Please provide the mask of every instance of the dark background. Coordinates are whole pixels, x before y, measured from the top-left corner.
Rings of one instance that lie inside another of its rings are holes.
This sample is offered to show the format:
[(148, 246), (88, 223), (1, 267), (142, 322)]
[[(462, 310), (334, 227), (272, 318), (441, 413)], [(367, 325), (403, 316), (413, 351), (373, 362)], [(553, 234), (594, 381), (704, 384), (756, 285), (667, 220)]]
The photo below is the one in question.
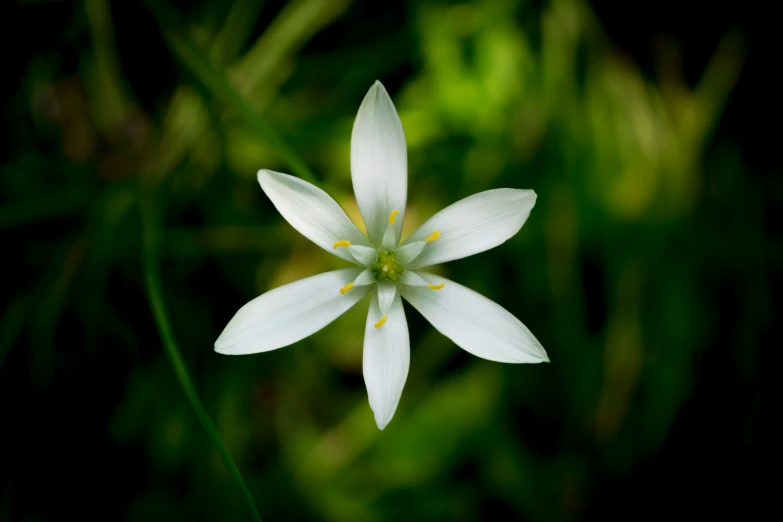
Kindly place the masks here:
[[(0, 475), (0, 520), (119, 519), (138, 520), (249, 519), (248, 507), (189, 406), (163, 350), (145, 291), (141, 200), (151, 197), (159, 214), (161, 287), (174, 333), (196, 388), (266, 520), (522, 519), (527, 520), (653, 519), (726, 515), (755, 519), (773, 508), (776, 446), (771, 383), (781, 336), (775, 335), (781, 260), (779, 120), (775, 19), (760, 3), (524, 1), (422, 2), (306, 1), (175, 2), (173, 11), (137, 2), (82, 2), (14, 2), (4, 8), (0, 209), (4, 267), (0, 329), (0, 404), (4, 413)], [(258, 167), (294, 173), (285, 153), (262, 131), (265, 120), (356, 220), (348, 162), (351, 124), (363, 95), (376, 78), (386, 85), (401, 115), (408, 141), (409, 177), (408, 232), (443, 206), (478, 191), (505, 186), (536, 189), (538, 202), (521, 233), (498, 249), (444, 266), (440, 272), (482, 293), (517, 315), (545, 346), (552, 362), (543, 366), (500, 365), (469, 356), (440, 335), (407, 304), (412, 349), (411, 372), (395, 417), (382, 433), (375, 426), (360, 373), (365, 302), (316, 335), (284, 350), (236, 358), (217, 355), (211, 345), (239, 306), (268, 289), (342, 265), (303, 239), (277, 214), (254, 180)], [(203, 63), (228, 82), (248, 105), (236, 105), (204, 74)], [(174, 34), (191, 42), (204, 62), (193, 62), (165, 37)]]

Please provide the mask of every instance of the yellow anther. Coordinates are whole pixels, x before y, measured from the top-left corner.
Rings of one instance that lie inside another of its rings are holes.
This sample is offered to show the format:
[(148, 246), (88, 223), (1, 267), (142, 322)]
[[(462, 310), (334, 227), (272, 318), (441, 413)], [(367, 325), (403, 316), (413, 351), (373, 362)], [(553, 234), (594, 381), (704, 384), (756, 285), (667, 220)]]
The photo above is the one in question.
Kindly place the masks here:
[(354, 286), (354, 284), (353, 283), (349, 283), (340, 289), (340, 293), (344, 295), (346, 293), (351, 290)]
[(440, 237), (440, 233), (438, 230), (434, 230), (431, 235), (426, 238), (427, 243), (428, 242), (431, 242), (436, 240)]
[(400, 212), (399, 210), (395, 210), (391, 212), (388, 218), (389, 224), (392, 225), (395, 223), (395, 218)]
[(374, 326), (375, 328), (379, 328), (383, 326), (386, 322), (388, 318), (388, 314), (386, 315), (384, 315)]
[(427, 285), (429, 289), (436, 291), (440, 290), (441, 289), (445, 286), (445, 283), (442, 283), (438, 285), (429, 284)]
[(339, 240), (334, 243), (333, 248), (334, 249), (338, 248), (339, 247), (346, 247), (351, 246), (351, 244), (349, 240)]

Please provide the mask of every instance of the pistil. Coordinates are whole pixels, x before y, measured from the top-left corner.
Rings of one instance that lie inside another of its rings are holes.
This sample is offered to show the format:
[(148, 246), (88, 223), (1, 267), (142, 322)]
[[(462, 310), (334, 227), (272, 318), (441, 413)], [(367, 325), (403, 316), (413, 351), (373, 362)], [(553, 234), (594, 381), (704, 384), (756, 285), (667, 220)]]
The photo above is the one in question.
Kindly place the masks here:
[(404, 271), (403, 266), (397, 262), (396, 255), (394, 252), (387, 252), (382, 250), (379, 251), (377, 261), (370, 266), (370, 268), (378, 282), (388, 279), (393, 282), (398, 282), (400, 276)]

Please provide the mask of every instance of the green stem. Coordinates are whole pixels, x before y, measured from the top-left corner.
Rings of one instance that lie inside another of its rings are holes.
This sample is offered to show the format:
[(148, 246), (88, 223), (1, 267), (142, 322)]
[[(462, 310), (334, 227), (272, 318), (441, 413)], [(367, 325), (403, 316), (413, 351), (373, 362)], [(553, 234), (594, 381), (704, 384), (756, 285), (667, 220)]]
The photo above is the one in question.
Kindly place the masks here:
[(299, 177), (312, 183), (317, 183), (315, 177), (307, 166), (252, 104), (248, 102), (210, 62), (206, 57), (207, 52), (200, 49), (187, 35), (181, 15), (172, 7), (162, 0), (147, 0), (145, 3), (159, 24), (161, 32), (175, 55), (186, 65), (192, 74), (214, 94), (221, 98), (231, 106), (251, 125), (288, 164), (292, 172)]
[(156, 218), (152, 199), (148, 196), (140, 199), (143, 224), (145, 283), (151, 309), (167, 356), (174, 370), (176, 376), (196, 416), (241, 489), (250, 509), (253, 520), (261, 522), (262, 520), (247, 486), (242, 476), (200, 400), (184, 363), (167, 316), (161, 288), (157, 251)]

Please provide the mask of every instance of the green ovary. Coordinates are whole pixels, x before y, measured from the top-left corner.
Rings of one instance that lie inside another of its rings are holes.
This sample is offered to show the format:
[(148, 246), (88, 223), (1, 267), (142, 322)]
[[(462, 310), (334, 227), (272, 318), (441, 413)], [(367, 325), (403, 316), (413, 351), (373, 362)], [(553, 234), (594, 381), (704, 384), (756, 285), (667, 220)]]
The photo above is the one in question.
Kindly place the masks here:
[(395, 253), (391, 252), (379, 251), (377, 261), (372, 264), (370, 268), (375, 276), (376, 280), (380, 282), (386, 279), (396, 283), (404, 270), (403, 266), (397, 262)]

